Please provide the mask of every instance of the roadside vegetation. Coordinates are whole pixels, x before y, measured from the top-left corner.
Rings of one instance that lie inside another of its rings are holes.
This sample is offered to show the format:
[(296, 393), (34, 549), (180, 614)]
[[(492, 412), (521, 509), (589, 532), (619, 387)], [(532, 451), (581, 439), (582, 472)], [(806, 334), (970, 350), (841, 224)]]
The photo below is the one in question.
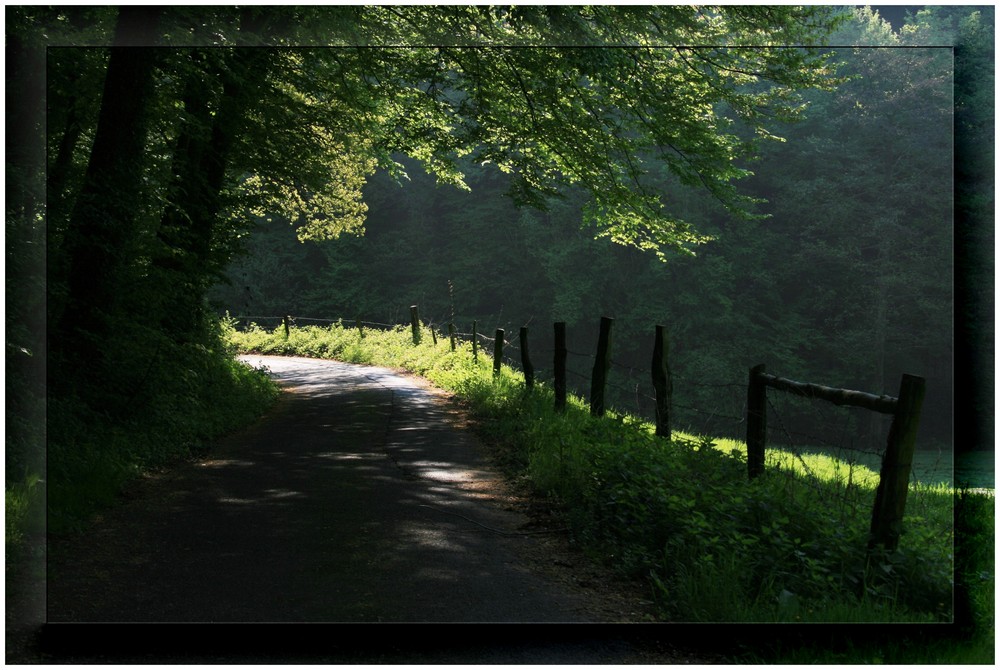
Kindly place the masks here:
[[(47, 520), (49, 532), (62, 532), (82, 527), (95, 512), (115, 502), (125, 485), (139, 475), (201, 453), (211, 440), (255, 420), (278, 396), (277, 386), (263, 374), (235, 361), (223, 345), (212, 347), (194, 343), (146, 353), (144, 383), (129, 393), (134, 402), (116, 406), (117, 411), (98, 411), (92, 398), (88, 403), (73, 395), (48, 399), (46, 481), (29, 475), (24, 483), (6, 486), (6, 544), (9, 551), (16, 548), (28, 532), (43, 519), (39, 508), (47, 503)], [(105, 387), (110, 394), (121, 390)]]
[[(240, 352), (315, 357), (401, 368), (420, 375), (461, 398), (495, 449), (499, 466), (512, 478), (559, 503), (575, 542), (590, 556), (632, 578), (646, 581), (663, 620), (693, 622), (924, 623), (947, 622), (971, 613), (961, 649), (947, 640), (929, 653), (955, 659), (993, 658), (993, 498), (979, 494), (913, 483), (908, 499), (904, 534), (897, 552), (867, 555), (866, 544), (877, 473), (824, 456), (769, 451), (766, 475), (751, 482), (746, 477), (745, 445), (736, 441), (675, 432), (671, 441), (655, 437), (652, 425), (627, 414), (610, 412), (603, 418), (591, 417), (583, 400), (571, 396), (565, 413), (555, 413), (552, 388), (540, 383), (527, 393), (521, 373), (504, 365), (496, 376), (486, 355), (474, 360), (467, 342), (452, 352), (446, 335), (414, 345), (408, 328), (360, 331), (341, 325), (268, 330), (255, 326), (239, 331), (225, 324), (228, 339)], [(829, 657), (831, 662), (850, 658), (900, 663), (929, 659), (907, 641), (895, 646), (842, 651)], [(785, 653), (790, 662), (802, 662), (803, 646)]]

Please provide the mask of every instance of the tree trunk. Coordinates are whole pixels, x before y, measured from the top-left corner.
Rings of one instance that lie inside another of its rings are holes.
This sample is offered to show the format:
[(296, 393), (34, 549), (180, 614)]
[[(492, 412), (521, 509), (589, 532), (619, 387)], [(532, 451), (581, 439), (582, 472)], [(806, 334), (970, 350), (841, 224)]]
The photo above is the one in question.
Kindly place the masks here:
[[(226, 173), (235, 139), (241, 130), (247, 109), (262, 86), (270, 56), (267, 50), (240, 49), (222, 55), (209, 51), (195, 51), (191, 57), (200, 67), (189, 77), (184, 95), (185, 110), (191, 120), (184, 128), (177, 142), (173, 173), (176, 177), (170, 203), (163, 215), (157, 237), (164, 246), (154, 260), (161, 286), (156, 288), (166, 296), (160, 323), (177, 340), (188, 340), (198, 332), (203, 316), (202, 298), (215, 273), (223, 267), (226, 259), (213, 254), (213, 234), (222, 206), (220, 194), (225, 184)], [(211, 88), (212, 81), (221, 81), (222, 85), (217, 95)]]
[(101, 343), (108, 334), (117, 311), (121, 272), (131, 256), (143, 183), (148, 107), (152, 98), (153, 74), (158, 55), (156, 50), (148, 47), (122, 48), (126, 45), (140, 43), (151, 44), (156, 38), (159, 8), (128, 6), (121, 9), (114, 45), (111, 51), (96, 134), (83, 184), (71, 214), (64, 249), (69, 262), (66, 309), (58, 319), (50, 342), (52, 349), (60, 351), (68, 361), (67, 371), (84, 372), (78, 368), (99, 364), (101, 355)]
[(46, 185), (47, 198), (47, 218), (50, 223), (62, 220), (66, 210), (68, 197), (66, 184), (72, 164), (72, 155), (82, 133), (82, 126), (80, 122), (74, 104), (68, 114), (59, 144), (56, 155), (48, 165)]

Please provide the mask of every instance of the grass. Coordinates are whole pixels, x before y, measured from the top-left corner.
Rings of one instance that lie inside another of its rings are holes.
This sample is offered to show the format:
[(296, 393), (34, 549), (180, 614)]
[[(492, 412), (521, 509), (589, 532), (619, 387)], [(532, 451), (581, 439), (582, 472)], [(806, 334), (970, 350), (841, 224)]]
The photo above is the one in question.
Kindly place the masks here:
[(37, 512), (40, 508), (44, 496), (40, 485), (41, 477), (34, 473), (29, 473), (21, 480), (8, 483), (5, 488), (5, 545), (9, 555), (11, 550), (19, 547), (24, 540), (26, 534), (39, 531), (40, 525)]
[[(651, 425), (627, 414), (611, 412), (601, 419), (590, 416), (583, 399), (571, 397), (565, 414), (553, 411), (553, 391), (543, 384), (526, 393), (521, 374), (505, 366), (496, 376), (486, 355), (474, 362), (467, 342), (453, 353), (445, 336), (434, 345), (428, 336), (416, 347), (407, 328), (359, 331), (336, 324), (327, 328), (309, 327), (270, 331), (254, 326), (240, 333), (230, 328), (227, 336), (239, 351), (320, 357), (407, 369), (456, 394), (465, 402), (485, 434), (497, 444), (500, 463), (509, 476), (526, 481), (536, 492), (560, 503), (575, 540), (590, 556), (633, 578), (646, 581), (664, 620), (702, 622), (903, 623), (947, 623), (953, 621), (953, 576), (966, 585), (971, 598), (959, 598), (959, 607), (972, 603), (980, 653), (992, 652), (993, 608), (992, 506), (965, 504), (965, 530), (979, 548), (970, 564), (955, 563), (953, 545), (956, 540), (955, 491), (946, 485), (913, 485), (909, 494), (903, 535), (897, 552), (868, 554), (866, 547), (877, 472), (818, 454), (768, 453), (767, 474), (751, 482), (747, 480), (745, 446), (737, 441), (676, 433), (671, 441), (655, 437)], [(918, 645), (902, 642), (895, 659), (905, 659)], [(780, 658), (781, 651), (772, 648), (769, 659)], [(852, 650), (857, 659), (869, 652)]]
[[(199, 454), (214, 439), (254, 420), (277, 398), (278, 388), (265, 374), (238, 363), (220, 339), (216, 347), (192, 343), (173, 348), (161, 361), (142, 361), (145, 383), (129, 396), (130, 406), (114, 415), (101, 409), (101, 404), (72, 395), (47, 399), (47, 519), (49, 531), (56, 533), (83, 528), (95, 511), (114, 504), (125, 485), (141, 474)], [(119, 392), (110, 383), (108, 393)], [(98, 387), (90, 393), (102, 393)]]

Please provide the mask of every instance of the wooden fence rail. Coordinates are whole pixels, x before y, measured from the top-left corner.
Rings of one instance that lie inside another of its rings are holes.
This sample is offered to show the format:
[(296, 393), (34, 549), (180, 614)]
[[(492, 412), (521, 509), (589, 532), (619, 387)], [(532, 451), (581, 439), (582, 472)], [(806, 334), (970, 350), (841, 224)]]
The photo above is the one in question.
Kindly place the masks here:
[(478, 362), (478, 340), (477, 325), (477, 321), (474, 320), (472, 326), (472, 345), (473, 359)]
[(601, 317), (601, 321), (595, 361), (592, 375), (590, 409), (591, 415), (599, 417), (605, 415), (605, 391), (608, 373), (611, 365), (611, 334), (613, 319), (606, 317)]
[(410, 308), (412, 340), (415, 345), (419, 344), (421, 340), (419, 325), (418, 306), (413, 304)]
[(804, 397), (825, 400), (839, 406), (854, 406), (886, 414), (894, 414), (898, 399), (885, 395), (878, 396), (863, 392), (829, 387), (816, 384), (797, 382), (761, 372), (760, 376), (763, 383), (770, 387)]
[(669, 440), (672, 436), (670, 420), (672, 396), (672, 381), (668, 363), (668, 353), (669, 349), (666, 328), (658, 324), (655, 328), (655, 335), (651, 366), (652, 374), (652, 379), (656, 397), (655, 414), (656, 429), (655, 434)]
[(764, 364), (750, 368), (747, 398), (747, 449), (748, 477), (753, 479), (763, 474), (766, 437), (766, 399), (767, 387), (805, 397), (820, 399), (839, 405), (854, 406), (894, 416), (882, 461), (870, 528), (869, 543), (870, 551), (880, 546), (892, 552), (898, 546), (909, 483), (917, 432), (925, 390), (925, 379), (906, 374), (902, 376), (898, 398), (793, 381), (767, 374)]
[(522, 368), (525, 378), (526, 389), (530, 390), (533, 388), (534, 378), (534, 369), (530, 359), (528, 344), (528, 331), (527, 327), (521, 327), (519, 331), (519, 340), (521, 355), (521, 360)]
[(497, 329), (495, 332), (493, 362), (493, 375), (498, 376), (501, 372), (505, 330), (501, 329)]
[(900, 389), (888, 437), (887, 448), (882, 463), (870, 530), (869, 550), (881, 545), (891, 552), (896, 549), (900, 537), (917, 433), (926, 386), (925, 378), (904, 374), (901, 380)]

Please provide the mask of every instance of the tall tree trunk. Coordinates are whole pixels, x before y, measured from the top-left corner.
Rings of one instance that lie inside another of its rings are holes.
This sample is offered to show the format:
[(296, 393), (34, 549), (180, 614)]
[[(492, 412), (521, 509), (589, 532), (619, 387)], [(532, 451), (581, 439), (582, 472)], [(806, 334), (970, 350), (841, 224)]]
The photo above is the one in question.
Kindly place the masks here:
[[(70, 199), (67, 193), (67, 181), (71, 171), (73, 154), (83, 130), (76, 107), (75, 100), (70, 100), (69, 104), (70, 110), (63, 125), (62, 131), (56, 155), (49, 160), (47, 172), (46, 185), (47, 217), (50, 223), (63, 220), (67, 204)], [(49, 100), (54, 96), (50, 91)]]
[(51, 350), (60, 354), (67, 364), (61, 373), (80, 372), (100, 363), (102, 340), (109, 334), (111, 321), (115, 318), (121, 270), (128, 262), (136, 232), (136, 221), (144, 175), (144, 154), (147, 125), (146, 114), (152, 95), (153, 74), (158, 52), (148, 46), (155, 41), (160, 10), (152, 7), (126, 6), (120, 10), (114, 45), (111, 50), (96, 133), (84, 181), (71, 213), (64, 248), (69, 261), (66, 310), (59, 316), (50, 341)]
[[(178, 140), (173, 174), (177, 177), (172, 189), (172, 201), (164, 213), (157, 236), (164, 246), (154, 262), (167, 297), (160, 322), (166, 331), (183, 342), (198, 333), (203, 315), (202, 299), (216, 272), (220, 271), (226, 259), (213, 255), (213, 235), (222, 207), (220, 193), (225, 185), (226, 173), (235, 139), (241, 130), (248, 109), (263, 85), (271, 55), (267, 50), (237, 49), (216, 59), (217, 54), (195, 52), (194, 59), (202, 62), (205, 70), (193, 74), (186, 87), (184, 105), (191, 122), (186, 126)], [(211, 87), (211, 81), (221, 81), (221, 95), (216, 103)]]

